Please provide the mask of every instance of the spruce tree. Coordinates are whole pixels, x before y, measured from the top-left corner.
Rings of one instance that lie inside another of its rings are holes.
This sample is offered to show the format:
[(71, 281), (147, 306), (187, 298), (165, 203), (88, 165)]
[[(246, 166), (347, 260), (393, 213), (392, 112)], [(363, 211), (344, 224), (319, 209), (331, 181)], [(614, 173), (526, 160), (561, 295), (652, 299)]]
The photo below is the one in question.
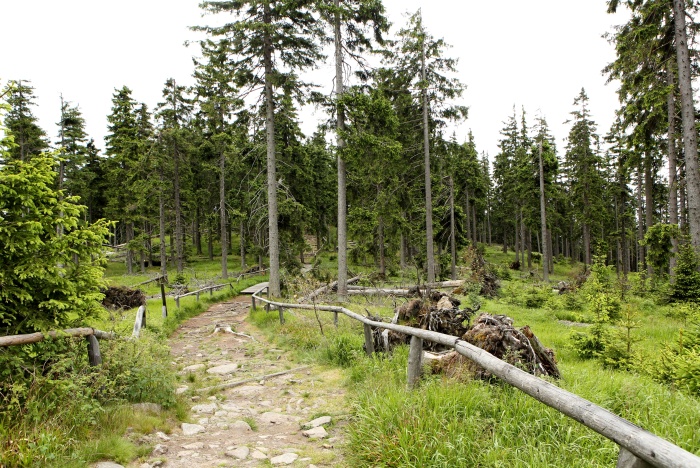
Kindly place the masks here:
[(48, 144), (44, 130), (37, 125), (37, 119), (32, 112), (32, 108), (35, 104), (34, 88), (25, 80), (19, 80), (9, 82), (9, 94), (7, 98), (9, 109), (5, 121), (6, 129), (13, 135), (15, 146), (12, 146), (3, 158), (6, 161), (15, 159), (16, 160), (26, 161), (48, 149)]
[(235, 20), (222, 26), (198, 27), (193, 29), (207, 32), (217, 38), (228, 38), (231, 42), (232, 66), (236, 71), (237, 82), (252, 93), (262, 89), (261, 102), (265, 109), (267, 160), (268, 229), (270, 268), (270, 293), (274, 296), (280, 296), (279, 231), (278, 223), (275, 122), (274, 89), (291, 85), (297, 98), (307, 86), (295, 78), (295, 71), (313, 67), (321, 57), (319, 38), (321, 34), (320, 26), (313, 12), (314, 2), (309, 0), (235, 0), (231, 1), (204, 1), (200, 6), (208, 13), (225, 13), (233, 15)]

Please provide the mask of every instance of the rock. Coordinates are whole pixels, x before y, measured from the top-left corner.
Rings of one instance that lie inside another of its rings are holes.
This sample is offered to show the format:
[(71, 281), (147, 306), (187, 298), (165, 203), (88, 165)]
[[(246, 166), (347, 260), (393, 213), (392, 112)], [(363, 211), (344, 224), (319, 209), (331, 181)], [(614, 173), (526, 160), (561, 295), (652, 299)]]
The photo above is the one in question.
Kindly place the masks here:
[(116, 462), (107, 461), (103, 461), (105, 462), (98, 462), (95, 466), (95, 468), (124, 468), (124, 466), (120, 464), (114, 463)]
[(205, 364), (203, 364), (199, 363), (201, 364), (196, 364), (188, 366), (184, 368), (183, 369), (184, 372), (194, 372), (198, 370), (202, 369), (206, 367)]
[(164, 433), (162, 432), (156, 432), (156, 437), (161, 440), (165, 441), (169, 441), (171, 438)]
[(260, 450), (254, 450), (251, 455), (252, 458), (257, 460), (261, 460), (266, 459), (268, 458), (266, 454), (261, 452)]
[(260, 417), (260, 422), (268, 424), (281, 424), (294, 422), (299, 421), (297, 417), (287, 415), (276, 412), (264, 412)]
[(139, 411), (144, 411), (144, 412), (148, 411), (158, 413), (162, 411), (162, 409), (161, 405), (154, 403), (137, 403), (132, 405), (133, 409)]
[(205, 430), (204, 426), (196, 424), (182, 423), (181, 427), (184, 435), (189, 436), (194, 435), (201, 432), (204, 432)]
[(187, 450), (200, 450), (204, 448), (204, 444), (201, 442), (197, 442), (185, 445), (184, 445), (181, 447)]
[(211, 396), (207, 398), (210, 401), (215, 401), (213, 402), (217, 401), (217, 397), (215, 396)]
[(201, 418), (198, 420), (198, 424), (203, 426), (209, 423), (209, 418)]
[(324, 438), (328, 436), (327, 432), (323, 426), (319, 426), (302, 432), (303, 435), (311, 439), (320, 439)]
[(180, 387), (175, 390), (175, 394), (178, 395), (185, 393), (189, 388), (190, 387), (184, 386), (182, 387)]
[(153, 456), (157, 456), (166, 454), (168, 452), (168, 448), (166, 445), (158, 444), (153, 448), (152, 454)]
[(230, 427), (230, 429), (234, 431), (239, 433), (244, 432), (248, 432), (253, 431), (251, 427), (248, 423), (244, 421), (238, 420), (233, 423)]
[(193, 455), (195, 452), (191, 450), (185, 450), (187, 451), (182, 451), (178, 452), (177, 457), (180, 458), (184, 458)]
[(247, 458), (250, 453), (250, 449), (246, 446), (242, 446), (234, 450), (228, 451), (224, 454), (227, 456), (241, 460), (243, 460)]
[(199, 413), (212, 414), (216, 411), (217, 405), (213, 403), (211, 404), (199, 404), (192, 407), (192, 411)]
[(207, 373), (211, 374), (220, 375), (224, 375), (229, 374), (235, 372), (238, 368), (238, 364), (234, 363), (235, 364), (228, 364), (214, 367), (207, 369)]
[(316, 427), (325, 425), (330, 423), (332, 419), (331, 418), (330, 416), (322, 416), (304, 424), (303, 425), (304, 428), (311, 429)]
[(295, 453), (286, 453), (277, 457), (273, 457), (270, 461), (272, 465), (289, 465), (295, 462), (299, 456), (299, 455)]

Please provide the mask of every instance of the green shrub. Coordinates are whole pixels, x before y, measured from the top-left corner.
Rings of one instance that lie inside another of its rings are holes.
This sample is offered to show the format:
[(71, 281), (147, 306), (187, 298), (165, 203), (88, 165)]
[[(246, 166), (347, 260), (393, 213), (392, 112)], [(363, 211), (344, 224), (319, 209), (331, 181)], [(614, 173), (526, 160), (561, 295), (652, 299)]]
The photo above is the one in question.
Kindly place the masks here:
[(698, 257), (690, 243), (679, 245), (679, 250), (675, 272), (675, 280), (671, 292), (671, 300), (676, 301), (695, 301), (700, 300), (700, 273), (698, 270), (700, 263)]
[(330, 363), (345, 368), (352, 366), (363, 352), (362, 347), (364, 342), (362, 336), (346, 333), (332, 336), (329, 340), (328, 346), (325, 351), (325, 358)]
[(696, 317), (687, 331), (681, 329), (675, 346), (666, 346), (657, 364), (653, 375), (657, 380), (671, 384), (695, 396), (700, 396), (700, 317)]

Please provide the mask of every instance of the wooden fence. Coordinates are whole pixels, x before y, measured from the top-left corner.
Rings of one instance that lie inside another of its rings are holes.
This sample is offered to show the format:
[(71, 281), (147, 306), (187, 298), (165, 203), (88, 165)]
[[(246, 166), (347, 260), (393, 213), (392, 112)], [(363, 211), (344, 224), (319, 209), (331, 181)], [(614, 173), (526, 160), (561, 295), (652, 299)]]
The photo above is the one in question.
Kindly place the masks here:
[[(197, 301), (199, 301), (201, 292), (209, 291), (210, 295), (213, 295), (213, 291), (217, 289), (225, 288), (227, 285), (233, 291), (233, 283), (222, 283), (224, 284), (215, 285), (207, 287), (191, 292), (185, 294), (179, 295), (174, 296), (175, 301), (178, 308), (180, 308), (180, 298), (195, 295)], [(236, 283), (247, 276), (253, 276), (260, 275), (269, 270), (264, 268), (263, 270), (253, 271), (254, 272), (241, 273), (236, 276)]]
[(114, 334), (91, 328), (75, 328), (56, 331), (51, 331), (44, 333), (40, 332), (29, 334), (4, 336), (0, 338), (0, 347), (5, 347), (35, 343), (45, 340), (47, 337), (55, 339), (55, 338), (78, 337), (82, 336), (86, 338), (87, 343), (88, 357), (90, 365), (95, 366), (100, 365), (102, 362), (98, 339), (110, 339), (114, 338)]
[(372, 336), (372, 328), (388, 329), (411, 336), (407, 374), (409, 387), (415, 386), (419, 381), (422, 368), (423, 340), (434, 342), (454, 349), (486, 370), (535, 399), (557, 410), (616, 443), (620, 447), (617, 468), (643, 468), (649, 466), (665, 468), (700, 468), (700, 458), (693, 454), (597, 405), (503, 361), (484, 350), (473, 345), (457, 337), (422, 329), (371, 320), (347, 309), (339, 306), (282, 303), (263, 298), (259, 295), (268, 287), (264, 287), (252, 295), (252, 306), (256, 306), (256, 299), (266, 304), (268, 311), (271, 306), (277, 307), (281, 323), (284, 323), (284, 309), (322, 310), (334, 313), (336, 323), (339, 312), (364, 324), (365, 350), (370, 356), (374, 351), (374, 344)]

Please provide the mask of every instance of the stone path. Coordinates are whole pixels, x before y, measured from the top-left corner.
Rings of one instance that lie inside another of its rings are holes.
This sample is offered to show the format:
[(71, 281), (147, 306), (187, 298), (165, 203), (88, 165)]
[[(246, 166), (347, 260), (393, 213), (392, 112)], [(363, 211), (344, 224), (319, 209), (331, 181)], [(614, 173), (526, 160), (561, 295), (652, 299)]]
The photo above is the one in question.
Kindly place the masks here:
[[(155, 435), (157, 445), (147, 461), (130, 465), (136, 467), (183, 467), (284, 466), (300, 467), (345, 466), (339, 446), (346, 417), (346, 408), (342, 377), (338, 371), (314, 365), (306, 366), (293, 361), (292, 355), (266, 342), (259, 331), (245, 321), (250, 305), (250, 297), (240, 297), (231, 301), (214, 305), (206, 312), (185, 322), (170, 340), (173, 363), (183, 377), (177, 393), (184, 393), (192, 403), (189, 421), (168, 435), (161, 433)], [(197, 389), (249, 380), (231, 388), (196, 392)], [(259, 377), (278, 373), (283, 374), (265, 379)]]

